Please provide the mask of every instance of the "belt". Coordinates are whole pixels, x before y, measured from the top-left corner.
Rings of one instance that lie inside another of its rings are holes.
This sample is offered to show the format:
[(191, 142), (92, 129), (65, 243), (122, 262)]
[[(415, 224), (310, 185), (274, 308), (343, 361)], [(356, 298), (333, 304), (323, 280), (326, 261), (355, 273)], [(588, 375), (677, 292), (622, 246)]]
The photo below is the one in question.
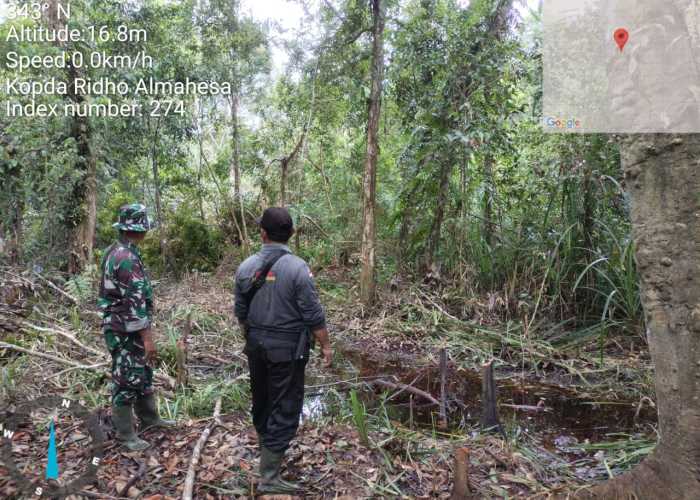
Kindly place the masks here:
[(290, 329), (277, 327), (273, 327), (254, 325), (250, 325), (249, 327), (251, 331), (258, 331), (266, 333), (277, 334), (288, 336), (297, 336), (302, 334), (307, 328), (304, 327), (297, 329)]
[(304, 359), (305, 349), (307, 342), (313, 342), (308, 327), (301, 330), (292, 330), (250, 326), (251, 333), (254, 329), (262, 332), (271, 337), (280, 339), (281, 338), (287, 339), (291, 338), (297, 342), (294, 357), (295, 360), (300, 360)]

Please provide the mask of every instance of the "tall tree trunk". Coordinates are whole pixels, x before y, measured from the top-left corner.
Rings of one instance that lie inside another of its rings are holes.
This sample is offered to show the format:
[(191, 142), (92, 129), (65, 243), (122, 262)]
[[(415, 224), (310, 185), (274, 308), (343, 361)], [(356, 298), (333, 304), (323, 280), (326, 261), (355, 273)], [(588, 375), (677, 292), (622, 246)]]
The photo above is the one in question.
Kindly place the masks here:
[(633, 498), (654, 500), (697, 499), (700, 491), (700, 265), (700, 174), (697, 161), (700, 156), (700, 134), (682, 136), (660, 135), (637, 136), (626, 140), (622, 147), (622, 160), (632, 205), (632, 221), (650, 351), (655, 368), (656, 404), (659, 416), (659, 442), (654, 453), (632, 471), (579, 494), (580, 498), (612, 499)]
[(437, 253), (439, 249), (441, 232), (445, 209), (445, 205), (447, 204), (449, 187), (450, 176), (452, 172), (452, 164), (449, 160), (443, 159), (441, 164), (440, 175), (440, 183), (433, 220), (426, 250), (424, 262), (426, 270), (431, 270), (434, 266)]
[[(73, 194), (74, 212), (70, 220), (72, 224), (72, 234), (70, 240), (70, 252), (68, 269), (70, 273), (80, 273), (93, 259), (94, 241), (96, 226), (97, 181), (96, 176), (96, 159), (91, 146), (92, 133), (88, 117), (77, 116), (72, 119), (71, 134), (77, 145), (77, 158), (75, 167), (80, 172), (81, 176), (74, 187)], [(70, 66), (68, 70), (69, 77), (68, 98), (74, 103), (79, 106), (84, 104), (85, 97), (77, 93), (72, 82), (81, 75), (75, 67)]]
[[(232, 207), (231, 212), (234, 217), (240, 217), (240, 225), (241, 243), (245, 254), (249, 253), (249, 238), (245, 221), (245, 210), (244, 203), (241, 192), (241, 173), (240, 150), (240, 131), (239, 114), (240, 96), (237, 90), (231, 97), (231, 124), (232, 158), (229, 175), (232, 189)], [(235, 213), (238, 208), (239, 212)]]
[[(280, 194), (280, 206), (287, 206), (288, 200), (287, 190), (289, 182), (289, 169), (300, 152), (302, 152), (302, 156), (306, 155), (306, 141), (307, 135), (314, 117), (316, 97), (316, 80), (318, 73), (320, 58), (315, 69), (312, 86), (312, 92), (308, 115), (304, 124), (298, 140), (292, 152), (287, 156), (280, 159), (281, 169)], [(302, 170), (304, 161), (302, 157)], [(301, 175), (303, 176), (303, 170)]]
[(21, 251), (24, 207), (24, 197), (21, 187), (22, 180), (21, 175), (22, 171), (21, 164), (16, 160), (15, 149), (9, 138), (0, 131), (0, 144), (4, 147), (8, 160), (4, 166), (5, 176), (0, 190), (2, 197), (6, 202), (2, 204), (2, 211), (8, 215), (0, 221), (0, 235), (4, 248), (0, 249), (0, 254), (5, 254), (10, 264), (16, 265), (21, 262), (22, 255)]
[(9, 227), (11, 232), (9, 240), (9, 245), (7, 252), (9, 258), (9, 262), (14, 265), (20, 264), (22, 260), (23, 228), (24, 202), (24, 196), (18, 189), (15, 193), (14, 205), (11, 210), (10, 217), (10, 223)]
[(203, 200), (204, 188), (202, 180), (203, 175), (204, 151), (204, 106), (200, 98), (195, 98), (197, 110), (197, 131), (198, 153), (197, 184), (197, 194), (198, 208), (201, 219), (203, 223), (205, 219), (204, 210), (204, 202)]
[(168, 268), (171, 263), (169, 258), (163, 223), (163, 217), (161, 195), (161, 190), (158, 157), (159, 124), (157, 124), (151, 150), (151, 163), (154, 191), (154, 197), (157, 225), (156, 233), (158, 237), (160, 257), (164, 268)]
[(399, 243), (397, 251), (398, 267), (400, 270), (405, 271), (409, 268), (407, 262), (409, 253), (408, 250), (408, 239), (410, 231), (411, 216), (412, 212), (409, 207), (406, 207), (401, 216), (401, 222), (399, 232)]
[(372, 0), (373, 20), (372, 32), (373, 36), (371, 79), (367, 132), (367, 144), (363, 188), (363, 221), (361, 254), (362, 266), (360, 278), (360, 293), (363, 304), (368, 307), (373, 304), (376, 290), (375, 271), (376, 219), (375, 220), (377, 163), (379, 151), (378, 131), (381, 108), (382, 84), (384, 64), (383, 35), (385, 19), (385, 3), (381, 0)]
[(279, 205), (283, 207), (287, 206), (287, 194), (289, 163), (290, 161), (288, 157), (286, 157), (281, 160), (280, 191), (280, 198)]
[(157, 223), (159, 234), (162, 230), (163, 219), (162, 214), (161, 191), (157, 151), (157, 135), (152, 146), (151, 157), (151, 163), (154, 187), (154, 197)]
[[(75, 140), (78, 157), (74, 166), (80, 175), (73, 188), (71, 203), (68, 216), (66, 220), (69, 232), (69, 244), (68, 271), (73, 274), (82, 271), (93, 259), (94, 242), (96, 225), (97, 182), (96, 175), (96, 159), (91, 145), (92, 135), (89, 118), (77, 116), (72, 119), (70, 130), (70, 135)], [(74, 84), (75, 80), (85, 76), (80, 70), (73, 65), (69, 65), (66, 70), (68, 85), (67, 99), (77, 106), (82, 106), (85, 102), (85, 96), (77, 93)], [(65, 20), (58, 18), (58, 0), (49, 0), (46, 4), (47, 8), (43, 10), (44, 14), (44, 20), (48, 27), (56, 29), (65, 24)], [(66, 49), (61, 42), (56, 42), (56, 46), (62, 49)]]
[(197, 187), (198, 207), (200, 218), (203, 223), (205, 220), (203, 195), (204, 191), (204, 186), (202, 181), (203, 167), (203, 137), (200, 135), (198, 142), (199, 148), (199, 159), (197, 173)]
[(493, 196), (495, 188), (493, 178), (493, 157), (491, 153), (487, 153), (484, 159), (484, 183), (483, 206), (483, 230), (484, 238), (488, 245), (491, 246), (493, 242)]
[(240, 136), (238, 111), (239, 105), (239, 97), (237, 92), (231, 96), (231, 136), (232, 158), (229, 175), (232, 187), (232, 198), (237, 201), (241, 194), (241, 181), (240, 158)]

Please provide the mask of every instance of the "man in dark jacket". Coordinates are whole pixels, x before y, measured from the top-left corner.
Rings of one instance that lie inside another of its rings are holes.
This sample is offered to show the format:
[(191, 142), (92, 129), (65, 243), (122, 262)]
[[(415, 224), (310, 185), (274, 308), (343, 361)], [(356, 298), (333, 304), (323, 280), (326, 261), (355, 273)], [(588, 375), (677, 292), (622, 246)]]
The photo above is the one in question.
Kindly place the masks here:
[(259, 494), (292, 494), (300, 490), (297, 486), (281, 479), (280, 470), (284, 454), (297, 431), (303, 404), (305, 367), (309, 357), (312, 336), (320, 345), (325, 367), (331, 367), (332, 351), (323, 311), (309, 266), (301, 259), (293, 254), (286, 244), (294, 232), (291, 216), (285, 208), (266, 209), (259, 222), (263, 244), (261, 251), (245, 260), (238, 268), (235, 281), (235, 314), (246, 337), (245, 352), (248, 358), (253, 402), (252, 411), (253, 422), (258, 434), (261, 453)]

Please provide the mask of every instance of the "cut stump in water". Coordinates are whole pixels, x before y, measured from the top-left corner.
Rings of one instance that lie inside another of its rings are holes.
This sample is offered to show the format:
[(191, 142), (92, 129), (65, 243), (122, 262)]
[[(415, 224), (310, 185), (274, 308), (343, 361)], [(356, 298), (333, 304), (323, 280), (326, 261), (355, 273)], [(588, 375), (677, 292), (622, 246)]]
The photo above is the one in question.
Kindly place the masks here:
[(487, 430), (495, 430), (502, 433), (502, 428), (498, 417), (497, 406), (497, 390), (493, 373), (493, 360), (483, 365), (482, 370), (482, 403), (481, 428)]

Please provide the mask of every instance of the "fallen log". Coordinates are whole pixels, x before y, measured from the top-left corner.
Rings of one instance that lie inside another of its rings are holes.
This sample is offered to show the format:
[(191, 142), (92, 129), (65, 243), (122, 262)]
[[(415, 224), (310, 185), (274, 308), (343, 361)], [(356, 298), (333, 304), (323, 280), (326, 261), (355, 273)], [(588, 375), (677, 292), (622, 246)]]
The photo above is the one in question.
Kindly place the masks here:
[(436, 406), (440, 406), (440, 402), (428, 392), (422, 390), (409, 385), (404, 384), (396, 382), (390, 382), (386, 380), (382, 379), (378, 379), (367, 382), (370, 384), (375, 384), (392, 389), (400, 390), (405, 391), (425, 399)]
[(205, 428), (195, 446), (190, 461), (183, 490), (182, 500), (192, 500), (194, 484), (196, 476), (196, 470), (200, 457), (202, 451), (214, 427), (220, 425), (220, 416), (222, 401), (221, 397), (216, 401), (213, 414), (214, 422), (210, 424)]

